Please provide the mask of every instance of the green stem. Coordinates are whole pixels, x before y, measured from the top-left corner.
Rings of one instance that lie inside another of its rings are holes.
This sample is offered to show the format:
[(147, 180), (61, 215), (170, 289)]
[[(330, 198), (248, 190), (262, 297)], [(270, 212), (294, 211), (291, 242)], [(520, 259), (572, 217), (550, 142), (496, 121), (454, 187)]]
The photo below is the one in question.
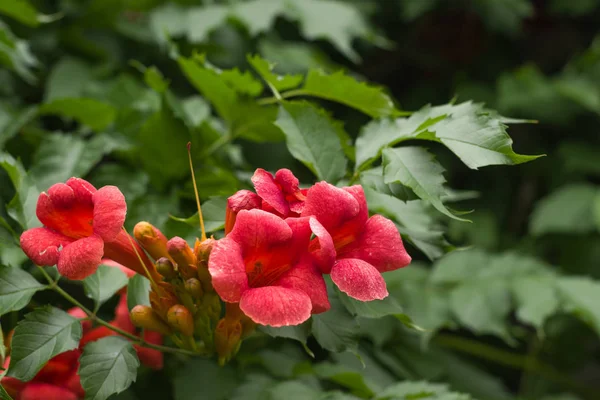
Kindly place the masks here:
[(300, 96), (310, 96), (311, 92), (301, 89), (296, 89), (294, 90), (290, 90), (286, 92), (281, 93), (279, 97), (276, 96), (259, 99), (257, 100), (257, 104), (262, 105), (267, 105), (277, 103), (284, 99)]
[(455, 350), (477, 357), (491, 361), (510, 367), (535, 373), (546, 378), (580, 393), (591, 398), (600, 398), (599, 392), (587, 386), (574, 381), (550, 365), (545, 364), (534, 358), (527, 356), (504, 350), (479, 342), (469, 339), (452, 335), (443, 334), (439, 334), (432, 340), (437, 344), (443, 347)]
[(145, 347), (154, 349), (163, 352), (168, 353), (190, 355), (198, 355), (198, 353), (182, 349), (159, 345), (154, 344), (147, 342), (143, 339), (135, 335), (121, 329), (100, 318), (60, 287), (41, 267), (38, 267), (49, 282), (49, 288), (50, 288), (58, 293), (74, 305), (82, 310), (88, 315), (89, 319), (129, 339), (136, 344)]

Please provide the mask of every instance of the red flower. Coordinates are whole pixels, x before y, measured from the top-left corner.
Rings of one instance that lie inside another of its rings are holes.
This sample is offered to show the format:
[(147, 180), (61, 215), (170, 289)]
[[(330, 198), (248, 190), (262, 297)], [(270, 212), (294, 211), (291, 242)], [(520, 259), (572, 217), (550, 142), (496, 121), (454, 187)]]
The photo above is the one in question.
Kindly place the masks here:
[(307, 252), (311, 234), (311, 227), (321, 227), (317, 220), (309, 218), (289, 218), (285, 220), (273, 214), (257, 209), (240, 211), (233, 229), (226, 237), (216, 242), (209, 259), (209, 270), (214, 288), (225, 302), (239, 303), (240, 309), (256, 323), (278, 327), (299, 324), (307, 320), (312, 313), (324, 312), (330, 308), (325, 283), (318, 266), (326, 258), (315, 252), (320, 257), (316, 258)]
[[(400, 234), (392, 221), (380, 215), (375, 215), (369, 218), (367, 205), (363, 189), (358, 185), (349, 187), (339, 188), (325, 182), (319, 182), (309, 189), (301, 216), (314, 216), (332, 237), (336, 255), (336, 262), (332, 264), (321, 263), (323, 273), (330, 273), (333, 281), (340, 289), (351, 297), (363, 301), (368, 301), (385, 298), (388, 294), (385, 282), (380, 273), (401, 268), (412, 262), (404, 247)], [(322, 238), (313, 239), (311, 249), (322, 247), (324, 231), (314, 233)]]
[(262, 202), (261, 198), (256, 194), (247, 190), (240, 190), (228, 198), (226, 210), (225, 227), (225, 234), (228, 234), (234, 227), (237, 215), (240, 211), (261, 208)]
[(299, 188), (299, 181), (289, 169), (281, 169), (277, 171), (274, 177), (268, 172), (260, 168), (255, 171), (252, 179), (256, 192), (262, 200), (262, 208), (263, 210), (275, 213), (285, 218), (289, 216), (300, 216), (303, 206), (305, 198), (305, 194)]
[[(130, 237), (122, 228), (126, 214), (126, 203), (123, 195), (116, 186), (106, 186), (98, 190), (87, 181), (77, 178), (71, 178), (65, 184), (58, 183), (39, 195), (36, 211), (39, 220), (43, 223), (44, 227), (30, 229), (22, 233), (20, 240), (22, 249), (35, 264), (46, 266), (57, 265), (59, 273), (70, 279), (81, 280), (95, 272), (103, 256), (118, 262), (139, 273), (146, 275), (132, 246)], [(133, 244), (150, 272), (155, 272), (152, 264), (138, 245)]]

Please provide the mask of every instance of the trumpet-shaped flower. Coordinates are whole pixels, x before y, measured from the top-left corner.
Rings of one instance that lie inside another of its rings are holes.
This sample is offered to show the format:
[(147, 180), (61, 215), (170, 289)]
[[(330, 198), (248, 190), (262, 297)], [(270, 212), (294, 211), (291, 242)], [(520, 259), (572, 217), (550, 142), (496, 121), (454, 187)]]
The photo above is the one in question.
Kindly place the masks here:
[[(334, 264), (320, 263), (322, 273), (330, 273), (333, 281), (339, 289), (356, 299), (366, 301), (385, 298), (388, 294), (385, 282), (381, 273), (401, 268), (411, 263), (411, 258), (404, 248), (400, 234), (392, 221), (380, 215), (369, 217), (367, 205), (363, 189), (358, 185), (349, 187), (339, 188), (325, 182), (319, 182), (309, 189), (301, 216), (313, 216), (331, 236), (336, 254), (336, 260)], [(322, 246), (323, 240), (319, 238), (326, 234), (317, 230), (315, 232), (318, 238), (312, 240), (311, 250)]]
[(86, 180), (71, 177), (66, 183), (58, 183), (50, 187), (47, 192), (42, 192), (38, 199), (36, 211), (37, 216), (44, 226), (27, 230), (21, 236), (20, 241), (22, 249), (31, 260), (39, 265), (48, 266), (57, 265), (59, 273), (69, 279), (80, 280), (94, 273), (104, 256), (122, 264), (131, 269), (142, 274), (147, 275), (139, 260), (139, 255), (149, 271), (153, 271), (152, 264), (138, 244), (133, 244), (129, 235), (122, 229), (127, 209), (124, 196), (116, 186), (105, 186), (98, 190)]
[(256, 323), (278, 327), (299, 324), (307, 320), (311, 314), (323, 312), (330, 308), (325, 283), (318, 266), (328, 259), (321, 248), (315, 252), (320, 257), (315, 257), (308, 252), (308, 246), (313, 228), (323, 229), (316, 220), (309, 218), (293, 218), (283, 219), (276, 215), (257, 209), (240, 211), (232, 231), (225, 238), (218, 240), (212, 250), (209, 262), (209, 270), (215, 290), (225, 302), (239, 303), (240, 309)]

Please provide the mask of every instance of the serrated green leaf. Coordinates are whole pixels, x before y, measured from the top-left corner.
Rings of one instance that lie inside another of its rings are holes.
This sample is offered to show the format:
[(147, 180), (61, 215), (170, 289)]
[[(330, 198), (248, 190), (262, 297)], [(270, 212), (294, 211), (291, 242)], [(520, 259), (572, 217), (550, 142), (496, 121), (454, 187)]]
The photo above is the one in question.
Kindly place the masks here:
[(442, 201), (442, 197), (446, 195), (446, 191), (444, 187), (445, 179), (443, 175), (444, 169), (427, 150), (421, 147), (410, 146), (393, 149), (383, 149), (384, 181), (386, 184), (399, 183), (409, 187), (421, 198), (431, 203), (437, 210), (450, 217), (462, 221), (469, 221), (458, 217), (448, 210)]
[(502, 164), (513, 165), (530, 161), (539, 157), (519, 155), (512, 150), (512, 141), (506, 132), (506, 128), (504, 124), (505, 118), (483, 108), (483, 105), (470, 102), (466, 102), (456, 105), (450, 104), (433, 107), (427, 106), (407, 118), (388, 120), (373, 121), (365, 126), (361, 131), (356, 142), (357, 151), (356, 162), (357, 171), (363, 169), (379, 156), (383, 147), (392, 146), (408, 139), (420, 139), (440, 142), (457, 155), (469, 168), (476, 169), (483, 166)]
[(60, 98), (51, 101), (42, 105), (39, 110), (40, 114), (44, 115), (51, 114), (56, 114), (66, 118), (73, 119), (84, 125), (86, 125), (95, 131), (102, 131), (107, 128), (115, 121), (117, 114), (117, 110), (110, 104), (91, 98)]
[(290, 102), (282, 105), (275, 123), (286, 135), (288, 148), (291, 154), (297, 159), (305, 164), (319, 179), (335, 183), (345, 175), (347, 161), (344, 155), (333, 121), (321, 110), (306, 102)]
[(32, 6), (28, 0), (3, 0), (0, 4), (0, 13), (4, 14), (26, 25), (33, 27), (37, 27), (39, 24), (38, 14), (36, 9)]
[(312, 320), (312, 333), (320, 346), (327, 350), (334, 352), (351, 351), (356, 352), (358, 345), (358, 329), (357, 322), (336, 297), (330, 297), (331, 308), (327, 313), (313, 315)]
[(305, 345), (309, 337), (311, 328), (310, 323), (306, 322), (300, 325), (292, 326), (286, 326), (277, 328), (263, 325), (259, 325), (259, 330), (263, 332), (272, 337), (279, 337), (291, 339), (295, 340)]
[[(227, 204), (227, 198), (223, 197), (213, 197), (201, 204), (202, 209), (204, 224), (206, 232), (214, 232), (223, 228), (225, 224), (225, 216)], [(200, 227), (198, 213), (195, 214), (187, 218), (182, 218), (170, 216), (171, 219), (188, 224), (199, 229)]]
[(11, 343), (11, 361), (7, 375), (25, 382), (31, 380), (44, 365), (53, 357), (63, 352), (77, 348), (82, 335), (82, 329), (80, 321), (61, 310), (50, 306), (47, 306), (26, 314), (24, 319), (19, 322), (15, 330)]
[(144, 69), (144, 80), (147, 85), (152, 88), (155, 92), (160, 93), (164, 93), (168, 89), (169, 85), (169, 81), (165, 79), (160, 70), (154, 66), (151, 66)]
[(137, 305), (143, 305), (150, 306), (150, 301), (149, 297), (150, 289), (150, 281), (139, 273), (130, 278), (127, 285), (127, 305), (129, 310), (130, 310)]
[(564, 233), (581, 234), (590, 232), (596, 229), (594, 222), (593, 213), (594, 201), (599, 191), (597, 187), (587, 184), (571, 184), (560, 188), (538, 202), (531, 216), (530, 223), (530, 231), (533, 235), (537, 236), (550, 233)]
[(285, 1), (277, 0), (250, 0), (252, 1), (237, 3), (233, 3), (232, 10), (230, 16), (243, 23), (249, 31), (250, 35), (254, 36), (267, 31), (272, 27), (277, 16), (285, 12)]
[(78, 372), (81, 380), (81, 384), (86, 393), (85, 400), (105, 400), (113, 394), (123, 392), (136, 380), (138, 368), (140, 364), (135, 350), (130, 341), (120, 337), (113, 336), (102, 338), (86, 345), (79, 361), (80, 365)]
[(303, 81), (303, 75), (278, 75), (272, 72), (274, 65), (257, 55), (247, 56), (247, 58), (249, 63), (255, 70), (266, 82), (279, 91), (295, 88)]
[[(237, 384), (237, 379), (235, 371), (230, 366), (220, 367), (212, 360), (198, 358), (194, 358), (187, 362), (184, 367), (180, 369), (174, 379), (174, 400), (196, 400), (200, 392), (204, 398), (214, 400), (227, 400), (233, 392)], [(202, 370), (202, 373), (197, 373)]]
[(559, 310), (560, 305), (555, 286), (555, 278), (551, 276), (526, 276), (514, 280), (512, 283), (512, 291), (517, 304), (517, 316), (519, 320), (532, 325), (538, 329), (541, 329), (545, 320)]
[(465, 394), (461, 394), (450, 391), (447, 385), (422, 381), (417, 381), (413, 382), (407, 381), (392, 385), (377, 395), (376, 400), (401, 400), (414, 399), (443, 400), (473, 400), (472, 396)]
[(123, 272), (118, 268), (106, 265), (100, 265), (95, 273), (89, 276), (83, 280), (83, 285), (87, 296), (93, 299), (97, 307), (98, 307), (113, 296), (116, 292), (127, 285), (128, 279), (124, 272)]
[(15, 160), (9, 153), (0, 153), (0, 165), (7, 173), (15, 189), (16, 193), (10, 202), (7, 207), (8, 214), (14, 219), (19, 222), (24, 229), (32, 228), (41, 225), (37, 218), (35, 211), (38, 197), (40, 193), (34, 181), (25, 171), (20, 161)]
[(358, 81), (354, 78), (345, 74), (341, 71), (332, 74), (328, 74), (318, 69), (311, 69), (308, 73), (305, 83), (301, 89), (303, 93), (313, 96), (322, 98), (344, 104), (348, 106), (356, 109), (374, 118), (392, 116), (398, 113), (390, 97), (380, 88), (372, 86), (367, 83)]
[(564, 299), (566, 308), (578, 315), (585, 321), (600, 335), (600, 308), (598, 307), (600, 292), (600, 283), (587, 277), (561, 277), (557, 279), (557, 288), (562, 298)]
[(0, 316), (12, 311), (18, 311), (27, 305), (34, 294), (38, 291), (45, 289), (45, 286), (40, 283), (28, 273), (19, 268), (15, 267), (0, 266)]
[(36, 182), (36, 186), (43, 190), (47, 190), (53, 183), (63, 182), (74, 176), (84, 177), (106, 154), (127, 145), (123, 142), (106, 134), (95, 136), (88, 140), (84, 140), (77, 136), (67, 134), (53, 133), (45, 136), (36, 153), (29, 173)]

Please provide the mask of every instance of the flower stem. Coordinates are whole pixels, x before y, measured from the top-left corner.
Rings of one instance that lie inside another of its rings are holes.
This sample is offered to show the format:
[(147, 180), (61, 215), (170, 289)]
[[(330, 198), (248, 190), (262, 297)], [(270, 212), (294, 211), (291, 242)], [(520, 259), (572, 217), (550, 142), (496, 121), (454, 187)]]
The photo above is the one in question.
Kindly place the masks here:
[(192, 356), (202, 354), (199, 352), (194, 352), (187, 350), (154, 344), (147, 342), (143, 339), (135, 335), (125, 331), (100, 318), (87, 308), (58, 285), (43, 268), (38, 266), (38, 267), (49, 283), (49, 288), (55, 291), (75, 306), (78, 307), (86, 313), (91, 321), (94, 321), (100, 325), (104, 326), (113, 331), (129, 339), (136, 344), (145, 347), (154, 349), (163, 352), (168, 353), (188, 355)]

